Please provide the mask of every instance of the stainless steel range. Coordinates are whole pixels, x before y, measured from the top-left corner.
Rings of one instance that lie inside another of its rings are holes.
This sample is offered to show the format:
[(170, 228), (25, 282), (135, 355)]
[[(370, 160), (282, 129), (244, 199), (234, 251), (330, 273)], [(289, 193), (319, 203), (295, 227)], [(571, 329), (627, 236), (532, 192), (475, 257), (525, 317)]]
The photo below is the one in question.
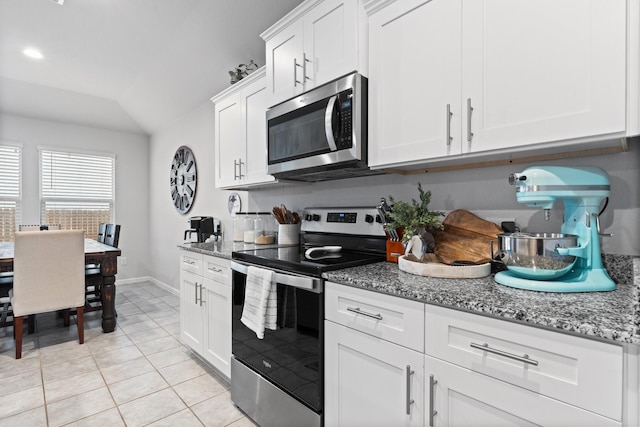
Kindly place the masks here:
[[(231, 397), (234, 403), (262, 427), (279, 426), (323, 426), (323, 355), (324, 283), (322, 276), (323, 272), (383, 261), (385, 257), (385, 233), (376, 208), (308, 208), (304, 210), (299, 246), (282, 246), (232, 252), (233, 286), (231, 388)], [(252, 265), (271, 271), (273, 286), (277, 293), (275, 313), (275, 329), (265, 329), (262, 339), (241, 321), (247, 291), (247, 274)]]

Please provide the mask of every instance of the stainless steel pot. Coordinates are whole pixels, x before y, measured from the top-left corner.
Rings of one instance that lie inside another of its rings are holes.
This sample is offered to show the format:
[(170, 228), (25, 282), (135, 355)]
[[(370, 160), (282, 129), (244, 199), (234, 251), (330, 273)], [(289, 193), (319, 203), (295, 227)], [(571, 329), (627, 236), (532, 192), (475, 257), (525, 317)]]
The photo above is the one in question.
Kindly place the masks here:
[(552, 280), (560, 277), (569, 272), (575, 263), (577, 257), (569, 255), (561, 255), (556, 252), (556, 248), (564, 248), (577, 247), (578, 236), (574, 235), (555, 233), (529, 233), (518, 232), (514, 233), (503, 233), (498, 235), (498, 244), (499, 248), (498, 255), (509, 271), (520, 277), (537, 280)]

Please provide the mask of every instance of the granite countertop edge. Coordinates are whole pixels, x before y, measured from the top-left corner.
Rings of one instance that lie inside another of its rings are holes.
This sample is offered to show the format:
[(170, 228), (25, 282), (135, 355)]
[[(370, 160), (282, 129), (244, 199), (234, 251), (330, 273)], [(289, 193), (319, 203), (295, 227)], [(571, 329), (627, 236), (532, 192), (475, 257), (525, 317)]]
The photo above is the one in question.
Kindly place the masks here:
[(640, 258), (628, 257), (626, 277), (634, 276), (626, 283), (617, 283), (616, 291), (583, 293), (553, 293), (530, 291), (512, 288), (497, 284), (493, 279), (493, 275), (477, 279), (443, 279), (418, 276), (399, 270), (397, 264), (384, 262), (324, 273), (323, 277), (332, 282), (414, 300), (426, 303), (512, 321), (523, 324), (586, 337), (640, 346)]
[[(511, 288), (497, 284), (493, 279), (493, 275), (477, 279), (442, 279), (418, 276), (401, 271), (395, 263), (383, 262), (324, 273), (323, 278), (337, 283), (431, 304), (517, 322), (528, 325), (603, 340), (640, 346), (640, 257), (622, 256), (609, 256), (607, 269), (613, 278), (619, 277), (616, 290), (611, 292), (577, 293), (553, 293), (530, 291)], [(222, 241), (224, 242), (186, 243), (177, 245), (181, 249), (230, 260), (234, 251), (248, 250), (273, 246)]]

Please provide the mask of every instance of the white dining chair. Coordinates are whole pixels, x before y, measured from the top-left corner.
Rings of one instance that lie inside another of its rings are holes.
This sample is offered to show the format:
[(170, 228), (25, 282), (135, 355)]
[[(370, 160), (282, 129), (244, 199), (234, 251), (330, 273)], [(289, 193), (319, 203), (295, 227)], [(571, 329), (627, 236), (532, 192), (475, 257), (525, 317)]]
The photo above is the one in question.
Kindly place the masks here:
[(13, 309), (16, 353), (16, 359), (20, 359), (22, 351), (23, 317), (35, 314), (73, 308), (77, 309), (77, 319), (79, 343), (84, 344), (84, 314), (85, 292), (84, 257), (84, 230), (66, 230), (64, 231), (51, 231), (44, 233), (37, 231), (15, 233), (14, 262), (14, 281), (11, 293), (11, 304)]

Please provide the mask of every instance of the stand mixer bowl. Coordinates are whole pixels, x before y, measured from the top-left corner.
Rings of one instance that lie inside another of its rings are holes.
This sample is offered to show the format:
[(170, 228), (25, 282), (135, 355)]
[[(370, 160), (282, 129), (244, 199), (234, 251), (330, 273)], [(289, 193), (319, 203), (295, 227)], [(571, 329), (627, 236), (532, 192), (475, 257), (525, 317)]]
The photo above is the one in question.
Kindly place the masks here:
[(536, 280), (553, 280), (561, 277), (570, 271), (576, 262), (576, 257), (571, 255), (561, 255), (556, 252), (556, 248), (578, 247), (578, 236), (570, 234), (550, 233), (531, 233), (517, 232), (498, 234), (498, 245), (499, 249), (498, 256), (510, 272), (519, 277)]

